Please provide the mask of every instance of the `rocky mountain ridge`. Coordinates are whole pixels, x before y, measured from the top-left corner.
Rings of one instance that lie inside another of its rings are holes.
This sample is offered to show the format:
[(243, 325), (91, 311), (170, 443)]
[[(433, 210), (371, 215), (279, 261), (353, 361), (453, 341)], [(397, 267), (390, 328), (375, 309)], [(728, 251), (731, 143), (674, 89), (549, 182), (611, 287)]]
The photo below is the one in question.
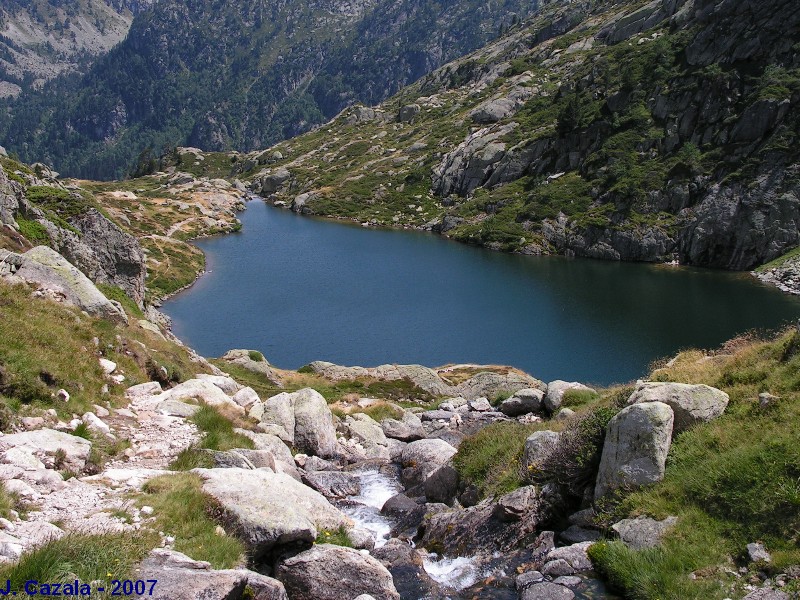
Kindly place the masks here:
[(797, 14), (784, 2), (655, 1), (644, 4), (623, 2), (554, 4), (488, 46), (437, 70), (380, 106), (348, 109), (323, 128), (261, 152), (245, 155), (236, 170), (258, 193), (299, 212), (351, 219), (370, 225), (432, 229), (459, 240), (502, 250), (533, 254), (554, 253), (620, 260), (669, 261), (728, 269), (749, 269), (779, 257), (798, 244), (799, 195), (796, 144), (800, 88)]
[(8, 103), (9, 113), (0, 122), (1, 143), (27, 161), (44, 160), (68, 175), (108, 179), (127, 175), (143, 150), (159, 154), (167, 148), (189, 145), (211, 150), (261, 148), (321, 124), (355, 100), (377, 102), (440, 65), (495, 38), (501, 29), (537, 10), (538, 4), (513, 0), (491, 3), (475, 0), (466, 2), (419, 0), (339, 2), (296, 0), (274, 4), (258, 0), (226, 2), (167, 0), (137, 15), (125, 40), (96, 63), (83, 79), (53, 81), (46, 89)]

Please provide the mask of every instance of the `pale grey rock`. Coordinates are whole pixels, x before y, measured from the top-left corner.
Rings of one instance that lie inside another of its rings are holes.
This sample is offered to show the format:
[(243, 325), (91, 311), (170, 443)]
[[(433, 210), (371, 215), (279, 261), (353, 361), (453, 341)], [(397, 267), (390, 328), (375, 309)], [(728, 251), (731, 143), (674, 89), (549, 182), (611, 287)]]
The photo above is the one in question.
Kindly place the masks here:
[(768, 587), (764, 587), (753, 591), (746, 595), (742, 600), (790, 600), (791, 597), (785, 592)]
[(668, 517), (660, 521), (646, 517), (641, 517), (633, 519), (625, 519), (614, 524), (612, 528), (619, 536), (621, 541), (627, 546), (635, 550), (639, 550), (647, 548), (651, 548), (659, 545), (664, 535), (674, 526), (677, 521), (677, 517)]
[(57, 252), (46, 246), (38, 246), (21, 255), (20, 265), (14, 273), (17, 277), (51, 291), (61, 296), (69, 303), (92, 315), (104, 318), (118, 324), (127, 323), (125, 312), (108, 300), (89, 278)]
[(430, 394), (439, 396), (451, 393), (453, 389), (432, 369), (419, 365), (384, 365), (368, 368), (357, 366), (351, 367), (336, 365), (332, 363), (323, 361), (315, 361), (306, 366), (314, 372), (328, 379), (336, 381), (362, 378), (367, 377), (385, 381), (392, 381), (408, 379), (417, 387)]
[(13, 560), (19, 559), (23, 551), (23, 546), (21, 540), (3, 531), (0, 531), (0, 556)]
[(172, 399), (161, 401), (155, 408), (156, 412), (165, 415), (186, 418), (193, 416), (200, 408), (200, 406), (196, 404), (192, 404)]
[(111, 375), (117, 368), (117, 364), (114, 362), (105, 358), (99, 358), (99, 363), (101, 367), (106, 375)]
[(594, 495), (596, 501), (619, 487), (630, 488), (655, 483), (663, 479), (667, 455), (670, 447), (674, 417), (672, 407), (660, 402), (647, 402), (628, 406), (615, 416), (608, 425)]
[(81, 420), (90, 430), (105, 434), (111, 431), (110, 427), (92, 412), (83, 413)]
[(244, 387), (233, 395), (232, 398), (234, 402), (246, 409), (248, 408), (257, 402), (261, 402), (257, 393), (251, 387)]
[(44, 464), (35, 456), (31, 448), (20, 448), (12, 447), (2, 453), (1, 458), (3, 463), (9, 465), (22, 469), (40, 469), (44, 468)]
[(294, 404), (295, 397), (289, 393), (283, 392), (269, 398), (265, 401), (255, 403), (250, 407), (249, 416), (260, 421), (262, 425), (274, 426), (274, 430), (268, 432), (276, 435), (289, 444), (294, 444), (295, 427)]
[(515, 580), (515, 585), (517, 590), (521, 591), (532, 584), (541, 582), (544, 580), (544, 576), (541, 572), (533, 570), (534, 571), (527, 571), (517, 576)]
[(333, 416), (324, 397), (315, 390), (306, 388), (293, 393), (294, 399), (294, 417), (295, 421), (294, 438), (294, 446), (303, 452), (325, 458), (335, 456), (337, 444), (336, 431), (333, 422)]
[(338, 600), (355, 597), (362, 594), (368, 594), (383, 600), (399, 600), (400, 597), (396, 590), (390, 573), (380, 562), (368, 555), (353, 549), (326, 544), (321, 544), (284, 561), (277, 568), (276, 575), (285, 585), (288, 595), (294, 600)]
[(553, 549), (546, 556), (546, 563), (541, 571), (546, 576), (558, 577), (564, 575), (572, 575), (576, 573), (593, 569), (591, 561), (588, 556), (588, 548), (595, 542), (587, 541)]
[(226, 519), (225, 526), (236, 533), (245, 544), (254, 558), (263, 557), (279, 546), (296, 542), (310, 543), (315, 540), (320, 529), (335, 530), (341, 527), (352, 528), (352, 521), (332, 505), (319, 493), (284, 474), (272, 473), (263, 469), (250, 470), (230, 468), (226, 469), (195, 469), (203, 481), (202, 490), (217, 500), (225, 510)]
[(153, 594), (139, 597), (139, 600), (150, 598), (157, 600), (174, 600), (178, 598), (182, 600), (240, 600), (244, 597), (245, 587), (250, 585), (256, 600), (288, 600), (282, 584), (276, 580), (244, 569), (230, 570), (213, 570), (208, 562), (196, 561), (181, 553), (163, 548), (157, 548), (152, 551), (136, 571), (136, 577), (143, 580), (152, 579), (158, 582), (153, 589)]
[(533, 433), (526, 439), (521, 460), (523, 471), (528, 479), (543, 470), (548, 459), (556, 449), (559, 440), (560, 434), (556, 432), (548, 430), (541, 430)]
[(483, 397), (468, 402), (468, 406), (471, 411), (482, 412), (492, 411), (493, 409), (487, 398)]
[(243, 387), (230, 377), (221, 375), (203, 374), (198, 374), (194, 377), (197, 379), (208, 381), (215, 385), (227, 395), (232, 396), (242, 389)]
[(553, 584), (561, 585), (571, 589), (579, 587), (583, 584), (583, 580), (579, 577), (573, 576), (560, 576), (553, 580)]
[(515, 417), (535, 412), (541, 411), (544, 393), (541, 389), (535, 388), (524, 388), (516, 392), (509, 398), (503, 401), (498, 407), (499, 411), (510, 417)]
[(636, 390), (630, 397), (627, 403), (632, 404), (648, 402), (662, 402), (670, 406), (674, 413), (674, 423), (673, 432), (677, 434), (689, 428), (696, 423), (707, 422), (722, 415), (726, 408), (729, 401), (728, 394), (718, 389), (702, 384), (694, 385), (678, 383), (644, 382), (637, 386)]
[(453, 411), (449, 411), (445, 410), (436, 409), (434, 410), (425, 411), (421, 415), (421, 421), (427, 421), (446, 420), (448, 421), (458, 413)]
[(276, 193), (291, 177), (290, 172), (284, 168), (277, 168), (274, 172), (264, 175), (261, 180), (261, 192), (267, 194)]
[(163, 390), (159, 382), (154, 381), (150, 382), (144, 383), (129, 387), (125, 392), (125, 397), (130, 400), (133, 400), (150, 396), (153, 396), (161, 394)]
[(555, 420), (560, 421), (564, 421), (568, 420), (573, 417), (576, 413), (572, 410), (568, 408), (561, 408), (555, 416)]
[(410, 104), (402, 107), (401, 108), (398, 114), (397, 120), (402, 123), (407, 122), (412, 122), (421, 109), (419, 104)]
[(294, 459), (288, 446), (277, 436), (265, 433), (259, 433), (244, 429), (236, 428), (235, 432), (245, 436), (252, 440), (256, 450), (269, 451), (275, 458), (275, 460), (288, 463), (294, 465)]
[(568, 382), (561, 380), (556, 380), (547, 384), (547, 391), (544, 397), (543, 402), (544, 406), (550, 414), (556, 413), (561, 407), (563, 396), (566, 391), (571, 390), (582, 390), (594, 392), (595, 390), (578, 382)]
[(368, 458), (389, 458), (388, 441), (380, 424), (364, 413), (354, 413), (345, 417), (344, 426), (348, 431), (351, 438), (358, 440), (364, 448)]
[(409, 443), (403, 450), (401, 457), (401, 465), (403, 466), (402, 479), (407, 488), (415, 485), (424, 484), (428, 477), (440, 467), (444, 465), (456, 454), (457, 450), (445, 441), (438, 439), (424, 439)]
[(37, 491), (34, 489), (27, 483), (19, 479), (13, 479), (5, 482), (4, 486), (6, 491), (11, 494), (14, 494), (23, 498), (31, 498), (37, 496)]
[(91, 450), (92, 443), (88, 440), (66, 433), (46, 428), (32, 431), (11, 434), (0, 437), (0, 450), (7, 450), (11, 448), (17, 448), (32, 452), (40, 460), (46, 457), (52, 458), (59, 450), (63, 450), (65, 457), (63, 463), (63, 468), (78, 472), (82, 471)]
[(226, 361), (237, 365), (266, 377), (270, 382), (279, 387), (283, 387), (279, 377), (278, 377), (267, 360), (255, 360), (251, 358), (251, 351), (244, 349), (233, 349), (225, 353), (221, 358)]
[(772, 559), (770, 555), (762, 543), (755, 542), (747, 544), (746, 549), (748, 557), (751, 562), (770, 563)]
[(425, 437), (425, 432), (419, 417), (409, 411), (405, 411), (401, 420), (386, 418), (381, 421), (381, 426), (386, 437), (405, 442), (410, 442), (421, 439)]

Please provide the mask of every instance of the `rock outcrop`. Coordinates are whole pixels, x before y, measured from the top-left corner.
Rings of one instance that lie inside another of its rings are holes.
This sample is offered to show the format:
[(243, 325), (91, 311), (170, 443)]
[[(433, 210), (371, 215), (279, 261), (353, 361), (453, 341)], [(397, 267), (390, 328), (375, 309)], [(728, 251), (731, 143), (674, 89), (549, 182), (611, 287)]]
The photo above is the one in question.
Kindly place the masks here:
[(618, 489), (629, 489), (658, 482), (664, 477), (666, 459), (671, 443), (674, 415), (671, 407), (661, 402), (648, 402), (629, 406), (618, 413), (608, 424), (593, 498), (597, 500)]
[(222, 505), (229, 526), (246, 545), (254, 559), (262, 558), (279, 548), (287, 545), (296, 547), (312, 543), (321, 529), (336, 530), (341, 527), (352, 529), (352, 521), (329, 503), (322, 495), (286, 475), (273, 473), (264, 469), (248, 470), (236, 468), (221, 469), (195, 469), (203, 480), (202, 489)]
[(389, 572), (379, 561), (354, 549), (326, 544), (322, 544), (281, 562), (277, 569), (276, 577), (284, 583), (288, 594), (292, 600), (340, 600), (344, 598), (354, 598), (362, 594), (368, 594), (379, 600), (396, 600), (400, 599)]
[(644, 382), (637, 386), (636, 390), (630, 397), (627, 403), (632, 404), (648, 402), (661, 402), (670, 406), (674, 413), (674, 425), (673, 430), (676, 434), (686, 430), (696, 423), (707, 422), (722, 415), (729, 402), (728, 394), (718, 389), (703, 384), (693, 385), (678, 383)]

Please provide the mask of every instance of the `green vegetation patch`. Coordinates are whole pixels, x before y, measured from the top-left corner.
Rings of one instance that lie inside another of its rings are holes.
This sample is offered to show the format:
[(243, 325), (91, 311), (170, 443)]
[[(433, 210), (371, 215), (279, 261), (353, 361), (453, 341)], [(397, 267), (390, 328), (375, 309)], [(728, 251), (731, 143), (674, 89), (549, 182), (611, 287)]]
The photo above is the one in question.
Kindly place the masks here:
[(328, 530), (324, 530), (320, 532), (315, 542), (317, 544), (332, 544), (345, 547), (353, 548), (353, 543), (349, 536), (347, 531), (344, 526), (340, 526), (338, 529), (330, 531)]
[(223, 515), (222, 508), (208, 495), (203, 492), (200, 477), (194, 474), (184, 473), (175, 475), (163, 475), (150, 480), (142, 487), (145, 494), (139, 502), (153, 507), (158, 529), (166, 534), (176, 537), (174, 549), (196, 559), (210, 562), (213, 568), (220, 569), (232, 568), (243, 565), (245, 553), (244, 545), (235, 537), (219, 534), (216, 523)]
[(25, 193), (28, 200), (43, 209), (51, 212), (66, 220), (83, 214), (91, 208), (97, 207), (94, 202), (79, 192), (71, 192), (62, 188), (50, 186), (29, 186)]
[(515, 422), (501, 422), (491, 424), (463, 441), (453, 459), (454, 465), (462, 480), (477, 487), (482, 496), (499, 495), (513, 490), (523, 485), (521, 469), (521, 460), (525, 440), (537, 427), (522, 424)]
[[(91, 535), (71, 533), (57, 540), (53, 540), (38, 548), (24, 553), (17, 563), (0, 568), (0, 578), (10, 580), (10, 590), (23, 590), (25, 582), (32, 580), (50, 583), (79, 581), (86, 583), (98, 580), (105, 581), (130, 578), (134, 569), (159, 542), (158, 535), (150, 531), (136, 531)], [(93, 597), (111, 597), (104, 593)]]
[(120, 303), (128, 313), (140, 318), (144, 317), (143, 312), (133, 299), (128, 296), (126, 292), (117, 286), (101, 283), (97, 283), (97, 288), (110, 300), (114, 300)]
[(251, 439), (244, 435), (234, 431), (235, 423), (215, 408), (204, 404), (190, 419), (204, 435), (199, 443), (182, 450), (170, 466), (174, 470), (188, 470), (199, 467), (209, 468), (213, 466), (213, 461), (210, 455), (205, 450), (225, 451), (237, 448), (253, 449), (254, 445)]
[(50, 238), (45, 227), (40, 223), (38, 221), (26, 219), (18, 216), (16, 219), (21, 234), (33, 245), (49, 245), (50, 241)]

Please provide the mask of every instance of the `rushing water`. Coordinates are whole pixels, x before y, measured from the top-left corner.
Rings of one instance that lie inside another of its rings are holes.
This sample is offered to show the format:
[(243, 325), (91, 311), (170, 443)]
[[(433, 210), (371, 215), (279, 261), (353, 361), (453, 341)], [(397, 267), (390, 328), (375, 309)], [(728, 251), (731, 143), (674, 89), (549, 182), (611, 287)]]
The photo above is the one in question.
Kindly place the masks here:
[(173, 319), (175, 333), (204, 355), (217, 356), (232, 348), (260, 349), (278, 367), (297, 368), (315, 359), (367, 367), (383, 363), (416, 363), (434, 366), (451, 362), (511, 364), (547, 381), (556, 378), (603, 384), (632, 380), (644, 375), (650, 362), (686, 347), (711, 348), (751, 328), (774, 328), (800, 317), (800, 301), (758, 283), (747, 274), (633, 263), (509, 255), (455, 243), (431, 234), (370, 229), (300, 216), (253, 201), (242, 215), (243, 232), (197, 242), (207, 255), (209, 272), (191, 288), (165, 303), (164, 309)]

